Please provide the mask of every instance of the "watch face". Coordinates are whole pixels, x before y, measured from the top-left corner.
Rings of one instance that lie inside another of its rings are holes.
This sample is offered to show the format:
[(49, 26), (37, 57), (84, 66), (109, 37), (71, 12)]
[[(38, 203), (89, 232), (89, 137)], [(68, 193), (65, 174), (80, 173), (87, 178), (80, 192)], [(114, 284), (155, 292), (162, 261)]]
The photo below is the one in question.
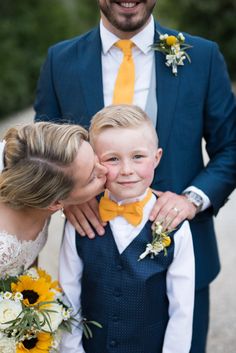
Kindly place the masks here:
[(203, 200), (201, 196), (196, 193), (195, 193), (191, 191), (185, 194), (186, 196), (189, 200), (191, 202), (197, 207), (200, 208), (202, 206), (203, 202)]

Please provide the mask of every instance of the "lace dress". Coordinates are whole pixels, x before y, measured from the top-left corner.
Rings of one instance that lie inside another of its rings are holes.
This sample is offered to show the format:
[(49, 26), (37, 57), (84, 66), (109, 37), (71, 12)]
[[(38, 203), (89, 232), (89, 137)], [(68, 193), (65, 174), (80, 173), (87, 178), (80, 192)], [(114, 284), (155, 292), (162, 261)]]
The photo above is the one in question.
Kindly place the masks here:
[(26, 269), (32, 265), (35, 260), (44, 246), (46, 242), (48, 233), (48, 229), (49, 221), (47, 221), (44, 226), (44, 227), (35, 240), (18, 240), (16, 236), (8, 233), (3, 230), (0, 230), (0, 278), (3, 278), (7, 275), (18, 275), (21, 271)]

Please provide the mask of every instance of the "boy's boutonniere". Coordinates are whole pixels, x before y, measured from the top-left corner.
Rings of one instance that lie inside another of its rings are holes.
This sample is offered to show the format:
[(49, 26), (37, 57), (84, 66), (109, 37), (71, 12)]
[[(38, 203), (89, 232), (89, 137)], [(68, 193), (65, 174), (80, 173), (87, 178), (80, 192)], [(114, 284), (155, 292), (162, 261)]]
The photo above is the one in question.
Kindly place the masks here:
[(192, 46), (185, 43), (185, 38), (183, 34), (179, 33), (177, 36), (165, 34), (159, 34), (159, 40), (158, 42), (153, 44), (152, 47), (155, 50), (162, 52), (166, 57), (166, 64), (168, 67), (172, 66), (172, 72), (176, 77), (177, 75), (177, 66), (183, 66), (184, 64), (184, 60), (187, 59), (191, 64), (191, 60), (190, 57), (187, 53), (186, 50), (190, 48), (192, 48)]
[(157, 255), (162, 251), (164, 251), (164, 256), (168, 255), (167, 254), (167, 249), (166, 249), (171, 243), (171, 238), (167, 235), (173, 231), (173, 229), (169, 230), (165, 230), (163, 226), (163, 222), (156, 222), (153, 229), (152, 234), (153, 239), (152, 242), (147, 244), (146, 246), (146, 250), (140, 255), (138, 260), (142, 260), (143, 259), (148, 255), (152, 258)]

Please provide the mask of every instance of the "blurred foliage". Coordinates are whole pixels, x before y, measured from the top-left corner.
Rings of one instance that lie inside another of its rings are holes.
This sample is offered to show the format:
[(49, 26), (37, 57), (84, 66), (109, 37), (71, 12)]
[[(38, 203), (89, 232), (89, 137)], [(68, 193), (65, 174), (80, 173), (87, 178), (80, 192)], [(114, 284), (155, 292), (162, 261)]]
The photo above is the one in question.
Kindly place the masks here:
[[(99, 19), (97, 0), (0, 0), (0, 66), (1, 70), (0, 77), (0, 118), (5, 116), (12, 112), (20, 110), (32, 104), (35, 96), (35, 90), (40, 68), (45, 58), (49, 46), (57, 42), (80, 34), (88, 30), (98, 23)], [(235, 55), (236, 39), (236, 23), (235, 19), (236, 7), (236, 0), (179, 0), (177, 5), (175, 0), (157, 0), (157, 5), (155, 9), (155, 17), (164, 25), (170, 26), (179, 30), (202, 36), (216, 41), (219, 45), (228, 65), (232, 79), (236, 79)]]
[(194, 35), (198, 35), (217, 42), (225, 58), (229, 71), (231, 79), (236, 81), (236, 56), (235, 52), (236, 44), (236, 0), (178, 0), (177, 4), (175, 0), (159, 0), (155, 9), (156, 18), (160, 20), (161, 24), (176, 28), (177, 30), (190, 33)]
[(81, 5), (81, 0), (78, 0), (79, 5), (75, 6), (77, 2), (69, 0), (65, 1), (57, 0), (0, 0), (0, 66), (1, 70), (0, 77), (0, 118), (1, 118), (12, 112), (17, 111), (28, 106), (33, 103), (36, 85), (39, 74), (40, 67), (45, 58), (48, 47), (54, 43), (71, 37), (79, 34), (94, 24), (98, 16), (97, 3), (93, 0), (88, 0), (84, 1), (84, 6)]
[(74, 0), (74, 10), (75, 20), (78, 24), (77, 28), (78, 32), (76, 33), (81, 33), (89, 30), (97, 24), (99, 23), (100, 16), (98, 8), (97, 1), (95, 0)]

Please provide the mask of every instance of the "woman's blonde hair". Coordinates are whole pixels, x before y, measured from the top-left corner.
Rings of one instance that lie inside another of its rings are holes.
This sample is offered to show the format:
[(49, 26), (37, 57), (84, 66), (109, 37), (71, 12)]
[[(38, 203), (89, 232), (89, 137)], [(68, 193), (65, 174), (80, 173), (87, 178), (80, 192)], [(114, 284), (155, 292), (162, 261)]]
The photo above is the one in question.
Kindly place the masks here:
[(94, 138), (106, 129), (111, 128), (134, 128), (142, 126), (149, 128), (156, 146), (157, 148), (158, 144), (158, 138), (154, 127), (152, 122), (145, 112), (140, 108), (138, 106), (125, 104), (119, 105), (111, 105), (104, 108), (94, 115), (91, 121), (89, 132), (89, 137), (92, 144), (94, 143)]
[(70, 168), (71, 164), (76, 157), (82, 141), (88, 139), (87, 131), (80, 126), (76, 125), (62, 125), (45, 122), (39, 122), (11, 128), (7, 131), (4, 137), (6, 144), (4, 150), (4, 168), (0, 175), (0, 202), (5, 202), (16, 208), (30, 207), (37, 208), (46, 208), (54, 202), (58, 200), (62, 200), (66, 198), (73, 188), (75, 184)]

